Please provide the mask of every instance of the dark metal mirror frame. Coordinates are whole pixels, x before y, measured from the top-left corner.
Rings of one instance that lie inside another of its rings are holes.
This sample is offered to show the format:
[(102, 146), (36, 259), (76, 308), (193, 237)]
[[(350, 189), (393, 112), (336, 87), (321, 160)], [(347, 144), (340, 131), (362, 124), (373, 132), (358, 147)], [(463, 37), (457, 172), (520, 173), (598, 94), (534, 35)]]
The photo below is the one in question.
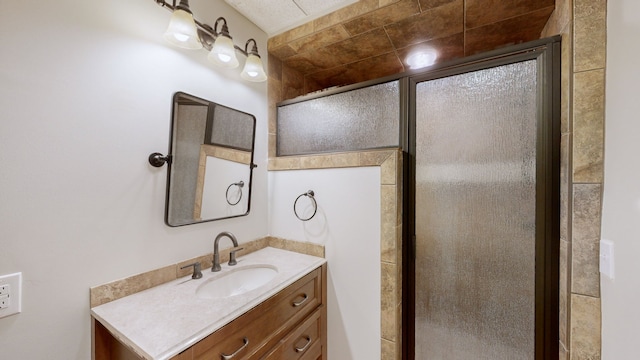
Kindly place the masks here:
[[(255, 117), (251, 114), (216, 103), (215, 105), (233, 110), (250, 116), (253, 120), (251, 157), (249, 167), (249, 185), (247, 188), (247, 209), (245, 213), (236, 215), (200, 220), (188, 223), (180, 224), (169, 224), (169, 213), (171, 181), (172, 162), (174, 150), (174, 134), (177, 120), (178, 100), (180, 97), (193, 99), (194, 103), (203, 104), (209, 104), (209, 114), (211, 111), (211, 105), (212, 101), (207, 100), (182, 92), (176, 92), (172, 98), (172, 105), (171, 122), (169, 136), (169, 148), (168, 155), (163, 157), (158, 153), (154, 153), (149, 156), (149, 162), (156, 161), (166, 162), (168, 164), (167, 173), (165, 202), (164, 221), (167, 226), (173, 227), (177, 227), (233, 218), (249, 215), (251, 204), (251, 198), (253, 175), (253, 169), (258, 166), (254, 162), (256, 122)], [(206, 129), (210, 130), (212, 119), (208, 114), (207, 119)], [(210, 138), (210, 134), (205, 134), (203, 141)]]

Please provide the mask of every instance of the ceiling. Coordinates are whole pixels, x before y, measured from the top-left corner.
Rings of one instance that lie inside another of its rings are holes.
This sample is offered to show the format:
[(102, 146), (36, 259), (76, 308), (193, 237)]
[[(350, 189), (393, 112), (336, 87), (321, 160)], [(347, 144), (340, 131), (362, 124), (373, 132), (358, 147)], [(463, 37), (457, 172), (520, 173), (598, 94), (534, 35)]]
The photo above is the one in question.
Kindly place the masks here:
[(224, 0), (263, 30), (270, 36), (277, 34), (308, 22), (333, 11), (359, 1), (357, 0), (271, 0), (267, 1), (263, 0)]
[[(304, 79), (304, 93), (364, 81), (402, 72), (410, 68), (408, 56), (417, 51), (430, 51), (437, 63), (539, 38), (542, 30), (555, 7), (555, 0), (360, 0), (355, 3), (318, 18), (288, 31), (269, 37), (269, 53), (282, 61), (283, 68), (295, 69)], [(264, 12), (259, 16), (272, 19), (260, 21), (276, 22), (282, 21), (282, 13)], [(238, 9), (249, 18), (257, 14)], [(322, 1), (308, 0), (307, 3), (321, 3)], [(226, 0), (230, 2), (241, 0)]]

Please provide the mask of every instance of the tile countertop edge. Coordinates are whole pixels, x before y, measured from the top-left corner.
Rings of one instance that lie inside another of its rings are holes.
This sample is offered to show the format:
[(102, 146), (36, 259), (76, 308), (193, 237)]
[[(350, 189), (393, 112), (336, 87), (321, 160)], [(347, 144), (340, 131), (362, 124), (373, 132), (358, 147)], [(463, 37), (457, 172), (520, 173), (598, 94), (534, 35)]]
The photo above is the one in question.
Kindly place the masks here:
[[(246, 312), (282, 290), (320, 266), (326, 263), (326, 259), (279, 249), (268, 247), (238, 258), (239, 264), (242, 259), (262, 263), (269, 263), (265, 261), (258, 261), (261, 256), (278, 255), (278, 260), (273, 262), (278, 267), (283, 266), (283, 262), (287, 262), (291, 256), (296, 256), (304, 264), (294, 270), (289, 270), (289, 274), (270, 287), (267, 287), (239, 307), (212, 321), (199, 330), (184, 336), (179, 340), (168, 345), (159, 351), (155, 352), (150, 349), (146, 350), (123, 332), (119, 330), (117, 324), (112, 324), (108, 319), (114, 316), (107, 311), (104, 317), (100, 310), (110, 303), (112, 308), (114, 303), (128, 301), (124, 299), (138, 295), (134, 294), (107, 304), (101, 305), (91, 309), (91, 315), (111, 332), (113, 336), (140, 356), (149, 360), (166, 360), (180, 353), (237, 318)], [(184, 277), (142, 292), (156, 292), (174, 285), (184, 283), (188, 277)], [(142, 324), (141, 329), (146, 328)]]

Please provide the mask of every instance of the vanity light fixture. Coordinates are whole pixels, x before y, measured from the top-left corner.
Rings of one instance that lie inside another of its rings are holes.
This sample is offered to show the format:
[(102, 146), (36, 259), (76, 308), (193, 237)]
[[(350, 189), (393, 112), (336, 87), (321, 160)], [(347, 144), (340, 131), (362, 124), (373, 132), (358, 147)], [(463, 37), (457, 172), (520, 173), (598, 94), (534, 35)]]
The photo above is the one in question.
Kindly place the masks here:
[[(257, 47), (256, 39), (249, 39), (243, 49), (234, 44), (227, 25), (226, 19), (219, 17), (216, 21), (213, 28), (194, 19), (187, 0), (179, 0), (179, 4), (174, 0), (170, 3), (165, 0), (154, 0), (157, 4), (168, 9), (173, 12), (169, 26), (164, 36), (172, 44), (182, 48), (191, 49), (199, 49), (206, 48), (209, 52), (207, 58), (217, 66), (225, 68), (237, 68), (239, 63), (235, 52), (239, 52), (247, 57), (241, 76), (244, 80), (255, 82), (265, 82), (267, 78)], [(252, 48), (249, 52), (248, 45), (253, 42)], [(218, 33), (219, 23), (222, 27)]]
[(196, 24), (191, 11), (189, 7), (188, 0), (180, 0), (179, 5), (175, 6), (169, 25), (164, 35), (164, 38), (171, 43), (176, 46), (187, 49), (200, 49), (203, 47), (199, 39), (197, 31)]
[[(234, 44), (230, 35), (226, 21), (222, 16), (216, 20), (213, 31), (219, 36), (215, 40), (207, 58), (217, 65), (226, 68), (234, 68), (238, 67), (239, 63), (235, 53)], [(220, 22), (222, 22), (222, 28), (219, 33), (215, 32)]]
[[(248, 81), (259, 82), (265, 81), (267, 77), (264, 71), (262, 62), (258, 53), (256, 41), (253, 39), (249, 39), (245, 45), (245, 53), (247, 53), (247, 59), (243, 70), (241, 74), (242, 78)], [(252, 40), (253, 42), (253, 46), (251, 52), (247, 51), (249, 44)]]

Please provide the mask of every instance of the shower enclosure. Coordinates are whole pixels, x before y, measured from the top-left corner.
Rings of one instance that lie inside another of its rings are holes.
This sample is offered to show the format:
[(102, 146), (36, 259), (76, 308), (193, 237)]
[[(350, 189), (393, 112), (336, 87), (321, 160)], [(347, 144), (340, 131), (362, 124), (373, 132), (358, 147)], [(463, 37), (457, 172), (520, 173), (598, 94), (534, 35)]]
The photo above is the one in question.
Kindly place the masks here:
[(408, 329), (416, 335), (409, 339), (406, 349), (411, 358), (422, 360), (459, 359), (551, 359), (558, 356), (559, 154), (560, 135), (558, 111), (559, 41), (544, 40), (473, 58), (409, 78), (409, 135), (410, 171), (408, 222), (413, 235), (408, 280), (413, 293), (409, 294)]

